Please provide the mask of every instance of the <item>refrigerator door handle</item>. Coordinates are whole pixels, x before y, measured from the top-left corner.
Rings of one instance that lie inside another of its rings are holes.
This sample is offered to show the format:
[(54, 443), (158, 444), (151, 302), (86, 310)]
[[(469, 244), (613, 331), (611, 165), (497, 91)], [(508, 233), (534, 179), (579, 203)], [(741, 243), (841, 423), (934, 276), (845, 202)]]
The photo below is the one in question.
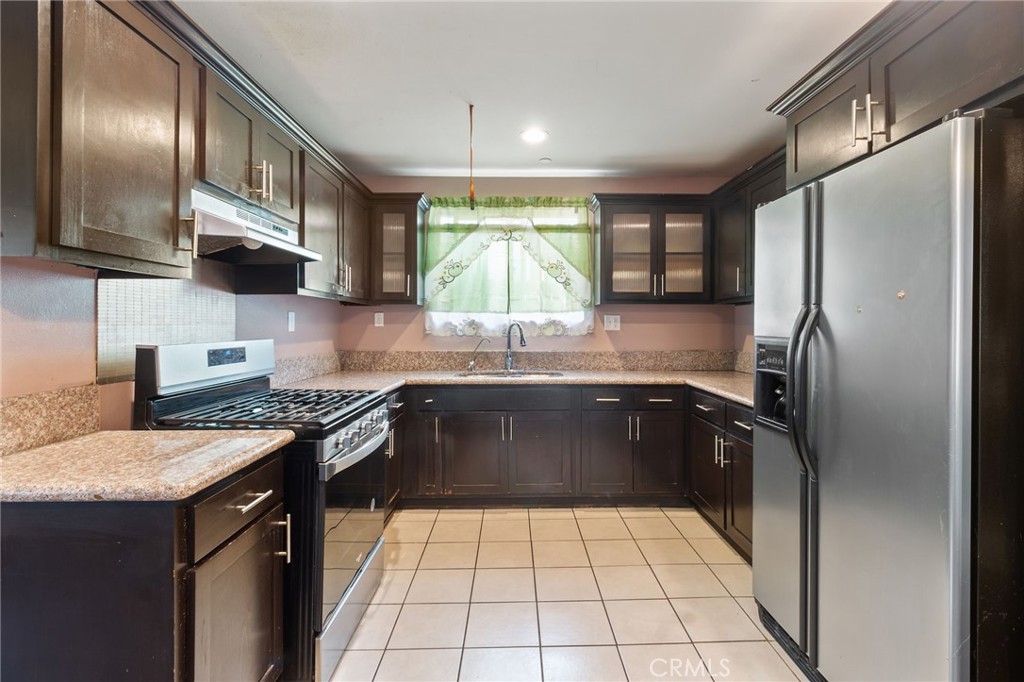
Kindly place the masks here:
[(802, 305), (798, 314), (787, 346), (786, 359), (786, 384), (789, 392), (787, 409), (785, 414), (787, 431), (793, 455), (802, 474), (807, 474), (806, 462), (800, 448), (800, 442), (797, 436), (798, 423), (797, 425), (798, 402), (800, 398), (796, 356), (799, 343), (803, 329), (808, 317), (809, 309), (807, 305)]
[(809, 401), (809, 392), (807, 388), (807, 373), (809, 349), (810, 342), (816, 331), (820, 317), (821, 306), (814, 304), (811, 310), (799, 341), (795, 359), (796, 363), (796, 378), (800, 397), (795, 408), (794, 423), (796, 436), (803, 459), (809, 475), (813, 479), (817, 480), (817, 460), (811, 448), (807, 432), (807, 421)]

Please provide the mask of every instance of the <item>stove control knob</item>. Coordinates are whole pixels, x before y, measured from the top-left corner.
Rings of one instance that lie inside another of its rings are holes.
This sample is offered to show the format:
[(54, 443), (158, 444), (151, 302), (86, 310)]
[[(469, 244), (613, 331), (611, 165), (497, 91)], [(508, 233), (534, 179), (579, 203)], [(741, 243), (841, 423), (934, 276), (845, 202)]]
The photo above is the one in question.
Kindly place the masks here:
[(339, 439), (339, 446), (344, 448), (345, 447), (351, 447), (354, 441), (352, 432), (346, 430)]
[(367, 434), (371, 432), (373, 428), (373, 423), (369, 420), (364, 420), (361, 424), (360, 429), (363, 434)]

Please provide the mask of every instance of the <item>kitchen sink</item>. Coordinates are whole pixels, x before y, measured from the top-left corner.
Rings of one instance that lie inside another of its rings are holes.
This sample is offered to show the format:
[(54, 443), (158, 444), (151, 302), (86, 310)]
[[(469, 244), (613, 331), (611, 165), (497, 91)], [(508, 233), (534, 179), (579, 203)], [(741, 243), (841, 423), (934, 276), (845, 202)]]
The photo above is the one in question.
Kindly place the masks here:
[(489, 370), (466, 372), (459, 372), (456, 376), (465, 377), (492, 377), (496, 378), (509, 377), (555, 377), (562, 376), (563, 372), (551, 371), (514, 369), (510, 370)]

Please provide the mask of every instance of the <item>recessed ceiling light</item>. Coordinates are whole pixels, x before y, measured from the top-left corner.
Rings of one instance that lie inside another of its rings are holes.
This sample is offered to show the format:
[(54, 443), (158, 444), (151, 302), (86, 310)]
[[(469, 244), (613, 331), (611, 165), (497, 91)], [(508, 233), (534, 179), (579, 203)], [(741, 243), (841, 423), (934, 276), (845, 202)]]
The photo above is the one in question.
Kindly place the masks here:
[(539, 163), (544, 164), (548, 164), (552, 162), (552, 159), (548, 157), (543, 157), (539, 159)]
[(537, 144), (547, 139), (549, 135), (548, 132), (539, 128), (529, 128), (529, 129), (522, 131), (520, 135), (521, 139), (526, 142), (532, 144)]

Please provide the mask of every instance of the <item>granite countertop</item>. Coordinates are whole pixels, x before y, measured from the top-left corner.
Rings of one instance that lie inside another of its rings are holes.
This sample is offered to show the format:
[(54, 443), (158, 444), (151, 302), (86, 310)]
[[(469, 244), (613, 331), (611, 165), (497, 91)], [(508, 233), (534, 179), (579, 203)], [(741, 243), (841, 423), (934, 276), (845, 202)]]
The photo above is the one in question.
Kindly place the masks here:
[(458, 371), (432, 371), (428, 372), (406, 371), (352, 372), (343, 371), (289, 384), (287, 388), (395, 390), (403, 386), (432, 385), (594, 385), (634, 384), (639, 385), (689, 385), (749, 407), (753, 406), (753, 375), (728, 371), (564, 371), (561, 376), (490, 377), (486, 376), (470, 377), (458, 376)]
[(101, 431), (53, 444), (0, 457), (0, 500), (7, 502), (172, 501), (184, 499), (219, 481), (294, 440), (294, 433), (288, 430), (256, 431), (225, 430), (221, 431)]

